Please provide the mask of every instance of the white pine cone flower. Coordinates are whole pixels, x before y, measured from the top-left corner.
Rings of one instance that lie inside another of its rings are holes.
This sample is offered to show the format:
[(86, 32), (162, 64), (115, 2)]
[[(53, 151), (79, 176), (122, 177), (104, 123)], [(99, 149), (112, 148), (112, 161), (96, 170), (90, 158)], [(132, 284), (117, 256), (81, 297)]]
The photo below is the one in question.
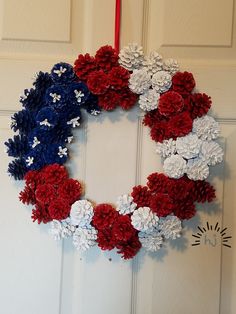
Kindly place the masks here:
[(209, 168), (206, 161), (200, 158), (196, 158), (188, 160), (186, 173), (189, 179), (196, 181), (197, 180), (205, 180), (209, 175)]
[(153, 89), (154, 89), (159, 93), (163, 93), (169, 90), (172, 84), (172, 78), (170, 74), (166, 71), (160, 71), (156, 73), (152, 76), (152, 85)]
[(186, 163), (185, 159), (181, 156), (177, 154), (176, 155), (172, 155), (169, 157), (165, 159), (163, 166), (164, 172), (168, 177), (173, 178), (177, 178), (175, 179), (182, 177), (186, 171)]
[(200, 157), (205, 160), (206, 160), (207, 164), (213, 166), (223, 161), (223, 157), (224, 153), (222, 148), (221, 148), (219, 144), (213, 141), (204, 141), (202, 144), (201, 150), (200, 153)]
[(54, 220), (50, 222), (50, 227), (49, 232), (53, 237), (56, 240), (60, 240), (63, 238), (67, 238), (71, 236), (72, 236), (75, 231), (75, 227), (70, 223), (70, 219), (65, 219), (67, 220), (58, 221), (60, 220)]
[(165, 140), (162, 143), (158, 142), (156, 146), (156, 151), (161, 157), (165, 158), (176, 153), (176, 141), (174, 139), (170, 138), (171, 139)]
[(131, 43), (127, 46), (126, 46), (122, 49), (121, 50), (119, 54), (119, 64), (125, 68), (130, 71), (132, 71), (135, 69), (139, 69), (142, 65), (144, 58), (143, 52), (143, 48), (137, 44), (135, 43)]
[(117, 203), (117, 207), (116, 210), (122, 215), (130, 214), (131, 213), (135, 210), (137, 206), (133, 201), (133, 197), (127, 194), (126, 194), (119, 196), (116, 203)]
[(181, 221), (179, 218), (173, 215), (170, 215), (162, 218), (160, 218), (158, 228), (159, 226), (159, 231), (162, 236), (167, 239), (173, 239), (173, 240), (180, 237), (181, 235), (182, 226)]
[(141, 94), (148, 90), (150, 87), (152, 83), (150, 74), (144, 69), (139, 69), (141, 70), (134, 70), (129, 79), (129, 86), (130, 90), (137, 94)]
[(176, 149), (178, 154), (187, 159), (190, 159), (198, 156), (199, 154), (202, 143), (202, 142), (198, 137), (196, 134), (190, 133), (187, 135), (182, 137), (178, 137), (176, 140)]
[(172, 75), (173, 75), (177, 72), (179, 71), (179, 66), (177, 61), (171, 58), (164, 60), (163, 66), (163, 70), (167, 71), (168, 72)]
[(89, 227), (78, 227), (73, 235), (73, 244), (77, 250), (84, 251), (88, 250), (91, 247), (95, 245), (96, 245), (97, 234), (97, 230), (93, 227), (91, 226), (87, 226)]
[(192, 131), (197, 134), (197, 136), (203, 140), (205, 140), (209, 141), (215, 139), (219, 137), (220, 131), (219, 123), (215, 121), (216, 120), (212, 117), (208, 115), (205, 115), (205, 116), (198, 118), (194, 119), (193, 123), (193, 127)]
[(85, 226), (89, 225), (91, 221), (94, 214), (92, 205), (89, 201), (85, 200), (79, 200), (72, 204), (70, 214), (71, 223), (76, 226), (82, 227)]
[(139, 105), (142, 110), (146, 111), (150, 111), (156, 109), (158, 106), (158, 101), (160, 97), (160, 94), (155, 91), (156, 90), (150, 89), (148, 91), (141, 95), (140, 94), (139, 101)]
[(162, 56), (156, 52), (154, 51), (150, 53), (148, 57), (147, 55), (144, 59), (143, 65), (151, 75), (155, 74), (157, 72), (162, 70), (163, 66)]
[(149, 207), (140, 207), (134, 211), (131, 217), (131, 222), (134, 228), (139, 231), (143, 231), (152, 230), (155, 225), (157, 225), (159, 218), (156, 214), (153, 213)]
[(148, 233), (142, 232), (139, 233), (139, 239), (142, 245), (142, 247), (151, 252), (155, 252), (160, 249), (163, 243), (163, 238), (158, 231), (153, 231), (152, 233)]

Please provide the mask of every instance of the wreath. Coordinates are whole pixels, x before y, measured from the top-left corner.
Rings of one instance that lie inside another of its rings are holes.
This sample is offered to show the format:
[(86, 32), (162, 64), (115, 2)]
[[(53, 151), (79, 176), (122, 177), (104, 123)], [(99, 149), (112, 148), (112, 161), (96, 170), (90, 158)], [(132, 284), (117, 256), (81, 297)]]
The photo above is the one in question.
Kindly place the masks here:
[[(156, 51), (144, 57), (143, 48), (136, 44), (129, 44), (118, 53), (110, 46), (104, 46), (99, 49), (94, 57), (87, 53), (79, 55), (73, 66), (63, 62), (55, 64), (50, 73), (38, 72), (32, 88), (26, 89), (20, 99), (23, 109), (12, 116), (11, 128), (18, 134), (5, 143), (8, 155), (15, 158), (9, 163), (8, 172), (16, 180), (25, 180), (25, 187), (18, 197), (22, 203), (33, 205), (31, 220), (50, 225), (50, 232), (56, 240), (71, 237), (76, 249), (84, 251), (97, 244), (103, 250), (115, 249), (125, 259), (133, 258), (142, 247), (149, 251), (157, 251), (166, 239), (176, 239), (181, 236), (182, 221), (193, 217), (196, 213), (196, 203), (212, 202), (215, 197), (215, 188), (206, 180), (209, 174), (209, 168), (221, 162), (223, 158), (223, 150), (215, 140), (220, 134), (219, 124), (207, 114), (211, 106), (211, 98), (204, 93), (200, 93), (195, 90), (195, 81), (192, 73), (179, 71), (178, 63), (172, 59), (164, 60)], [(136, 105), (145, 112), (143, 124), (149, 127), (151, 137), (156, 143), (156, 152), (162, 157), (164, 174), (156, 172), (148, 175), (146, 185), (133, 186), (131, 192), (118, 196), (116, 206), (108, 203), (96, 204), (82, 197), (84, 190), (80, 181), (70, 178), (64, 164), (69, 156), (68, 146), (73, 139), (73, 129), (82, 125), (81, 112), (85, 110), (92, 115), (98, 115), (104, 111), (110, 111), (120, 107), (125, 111)]]

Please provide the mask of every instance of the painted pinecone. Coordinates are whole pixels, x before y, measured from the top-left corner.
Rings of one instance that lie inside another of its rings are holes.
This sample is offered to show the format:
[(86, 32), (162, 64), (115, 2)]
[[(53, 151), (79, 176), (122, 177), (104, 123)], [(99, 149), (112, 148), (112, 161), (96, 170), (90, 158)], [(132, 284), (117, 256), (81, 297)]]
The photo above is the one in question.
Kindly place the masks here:
[(179, 66), (177, 61), (171, 58), (164, 60), (163, 66), (163, 70), (167, 71), (168, 72), (172, 75), (173, 75), (177, 72), (179, 71)]
[(140, 94), (139, 101), (139, 105), (142, 110), (147, 111), (151, 111), (157, 108), (158, 106), (158, 101), (160, 96), (161, 95), (154, 90), (150, 89), (148, 91), (141, 95)]
[(172, 138), (168, 140), (164, 140), (162, 143), (158, 142), (156, 146), (156, 151), (161, 157), (165, 158), (176, 153), (176, 141)]
[(50, 227), (49, 232), (54, 238), (56, 240), (60, 240), (63, 238), (67, 238), (71, 236), (72, 236), (75, 231), (75, 227), (71, 225), (70, 220), (68, 219), (62, 221), (54, 220), (50, 223)]
[(173, 178), (177, 178), (175, 179), (182, 177), (186, 171), (186, 161), (179, 155), (171, 155), (171, 156), (165, 159), (163, 166), (164, 172), (168, 177)]
[(154, 214), (149, 207), (139, 207), (138, 209), (134, 211), (131, 217), (131, 222), (133, 226), (136, 230), (143, 231), (152, 230), (155, 225), (157, 225), (158, 221), (159, 221), (159, 217)]
[(223, 156), (224, 154), (222, 149), (219, 144), (213, 141), (204, 141), (202, 144), (201, 148), (200, 157), (205, 160), (206, 160), (208, 165), (212, 165), (213, 166), (223, 161)]
[(93, 208), (92, 204), (89, 201), (85, 200), (79, 200), (72, 204), (70, 214), (71, 222), (72, 224), (77, 226), (82, 227), (86, 226), (90, 224), (93, 216), (94, 215)]
[(182, 228), (181, 221), (178, 217), (171, 215), (168, 216), (163, 218), (162, 217), (159, 221), (159, 223), (158, 227), (161, 235), (165, 237), (163, 238), (169, 239), (173, 239), (173, 240), (180, 237)]
[(144, 69), (139, 69), (141, 70), (134, 70), (132, 74), (130, 76), (129, 83), (129, 87), (131, 91), (138, 94), (142, 94), (143, 93), (149, 89), (151, 85), (151, 77), (149, 73)]
[(210, 202), (214, 200), (216, 196), (214, 187), (208, 182), (206, 181), (201, 181), (197, 180), (199, 181), (195, 181), (194, 190), (193, 189), (194, 196), (194, 200), (195, 198), (196, 202), (204, 203), (207, 202), (205, 201)]
[(196, 181), (197, 180), (205, 180), (209, 175), (209, 168), (206, 161), (202, 159), (198, 158), (194, 158), (196, 159), (192, 159), (188, 160), (186, 173), (189, 179)]
[(91, 247), (95, 245), (96, 245), (97, 234), (97, 230), (94, 227), (90, 226), (88, 227), (81, 227), (77, 228), (73, 235), (73, 244), (77, 250), (84, 251), (88, 250)]
[(120, 65), (127, 69), (127, 70), (132, 71), (135, 69), (139, 69), (141, 66), (143, 62), (144, 57), (143, 54), (143, 48), (137, 44), (136, 43), (132, 43), (127, 46), (126, 46), (122, 49), (121, 50), (119, 54), (119, 61)]
[(126, 194), (119, 196), (117, 200), (117, 208), (116, 208), (118, 212), (122, 215), (130, 214), (131, 213), (135, 210), (137, 206), (133, 201), (133, 197), (127, 194)]
[(194, 119), (193, 123), (193, 127), (192, 131), (197, 134), (197, 135), (200, 139), (209, 141), (215, 139), (219, 137), (220, 132), (219, 123), (215, 121), (216, 120), (212, 117), (207, 115), (203, 116), (204, 117)]
[(10, 176), (14, 177), (15, 180), (22, 180), (27, 171), (27, 168), (24, 159), (20, 158), (18, 159), (16, 159), (9, 163), (8, 168), (8, 172)]
[(169, 90), (172, 84), (172, 78), (170, 74), (166, 71), (159, 71), (154, 74), (152, 78), (152, 85), (153, 89), (154, 89), (159, 93), (163, 93)]
[(199, 154), (202, 142), (198, 137), (196, 134), (190, 133), (189, 134), (183, 137), (181, 137), (177, 138), (176, 143), (176, 149), (178, 154), (187, 159), (193, 158), (198, 156)]
[(158, 231), (155, 231), (151, 233), (140, 232), (139, 235), (139, 239), (142, 245), (146, 250), (151, 252), (155, 252), (160, 249), (163, 243), (163, 238)]
[(144, 59), (143, 65), (151, 75), (155, 74), (157, 72), (162, 70), (163, 69), (163, 65), (162, 56), (157, 53), (157, 52), (154, 51), (150, 53), (148, 57), (147, 55)]

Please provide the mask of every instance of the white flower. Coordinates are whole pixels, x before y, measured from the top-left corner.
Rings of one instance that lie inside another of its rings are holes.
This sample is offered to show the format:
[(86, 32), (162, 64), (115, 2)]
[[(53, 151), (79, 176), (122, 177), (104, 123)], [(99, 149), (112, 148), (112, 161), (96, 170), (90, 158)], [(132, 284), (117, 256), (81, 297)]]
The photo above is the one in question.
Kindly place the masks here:
[(34, 137), (33, 140), (32, 148), (34, 148), (41, 143), (37, 138), (38, 137)]
[(163, 167), (164, 171), (164, 172), (168, 177), (173, 178), (179, 178), (183, 176), (186, 171), (186, 161), (181, 156), (176, 154), (177, 155), (172, 155), (169, 157), (165, 159)]
[(93, 208), (92, 204), (89, 201), (85, 200), (81, 200), (77, 201), (71, 206), (70, 217), (72, 225), (76, 225), (77, 226), (82, 227), (86, 226), (90, 224), (93, 216), (94, 215)]
[(60, 240), (63, 238), (67, 238), (71, 236), (75, 231), (75, 227), (70, 224), (70, 219), (65, 219), (67, 220), (57, 221), (59, 220), (54, 220), (50, 223), (50, 227), (49, 232), (53, 236), (55, 240)]
[(161, 248), (163, 242), (163, 238), (158, 231), (154, 231), (150, 233), (140, 232), (139, 235), (139, 239), (142, 245), (147, 251), (154, 252)]
[(80, 123), (78, 122), (80, 119), (79, 115), (78, 117), (72, 118), (69, 122), (68, 120), (67, 125), (72, 125), (73, 129), (74, 128), (78, 126), (80, 126)]
[(159, 219), (159, 226), (158, 224), (160, 234), (164, 236), (164, 238), (169, 239), (173, 239), (173, 240), (180, 237), (182, 228), (181, 221), (179, 218), (173, 215), (170, 215)]
[(73, 244), (77, 250), (84, 251), (88, 250), (91, 247), (95, 245), (96, 245), (97, 234), (97, 230), (94, 227), (90, 226), (88, 227), (81, 227), (77, 228), (73, 235)]
[(148, 91), (141, 95), (140, 94), (139, 101), (139, 105), (142, 110), (146, 111), (150, 111), (156, 109), (158, 106), (158, 101), (161, 95), (154, 90), (150, 89)]
[(56, 69), (52, 71), (54, 72), (54, 73), (58, 75), (58, 77), (61, 77), (63, 73), (64, 74), (67, 70), (67, 69), (62, 67), (61, 65), (60, 67), (57, 71)]
[(48, 121), (48, 119), (45, 119), (38, 124), (46, 126), (51, 127), (51, 125)]
[(132, 71), (135, 69), (139, 69), (143, 62), (143, 48), (137, 44), (136, 43), (132, 43), (122, 49), (121, 50), (119, 54), (119, 61), (120, 65), (127, 69), (127, 70)]
[(188, 178), (195, 181), (198, 180), (205, 180), (209, 175), (209, 168), (206, 161), (202, 159), (198, 158), (194, 158), (196, 159), (192, 159), (188, 160), (186, 173), (187, 173)]
[(75, 96), (76, 98), (78, 103), (81, 103), (83, 97), (85, 96), (83, 92), (82, 91), (74, 90)]
[(208, 115), (202, 116), (204, 117), (194, 119), (193, 123), (193, 127), (192, 131), (197, 134), (197, 136), (203, 140), (207, 140), (209, 141), (218, 138), (220, 133), (219, 123), (215, 121), (216, 120), (212, 117)]
[(30, 156), (25, 160), (26, 162), (28, 167), (31, 166), (34, 162), (34, 157), (30, 157)]
[(174, 139), (170, 138), (169, 140), (164, 140), (162, 143), (158, 142), (156, 146), (156, 151), (161, 157), (165, 158), (176, 153), (176, 141)]
[(164, 70), (168, 72), (172, 75), (176, 74), (175, 73), (179, 71), (179, 66), (177, 61), (171, 58), (164, 60), (163, 67)]
[(139, 69), (141, 70), (134, 70), (132, 74), (130, 76), (129, 82), (129, 86), (130, 90), (134, 92), (134, 93), (141, 94), (148, 90), (150, 87), (152, 82), (151, 81), (151, 77), (149, 73), (144, 69)]
[(202, 142), (198, 137), (196, 134), (190, 133), (189, 134), (183, 137), (178, 137), (176, 141), (176, 149), (178, 154), (187, 159), (193, 158), (198, 156), (198, 154), (199, 154)]
[(222, 149), (219, 144), (213, 141), (204, 141), (201, 148), (200, 157), (205, 160), (206, 160), (207, 164), (210, 165), (214, 166), (215, 165), (222, 162), (223, 160), (223, 156), (224, 154)]
[(136, 208), (137, 206), (133, 201), (133, 197), (127, 194), (125, 194), (120, 196), (119, 196), (116, 203), (117, 203), (117, 208), (116, 208), (119, 213), (123, 215), (129, 214), (133, 212)]
[(150, 53), (148, 57), (147, 55), (144, 59), (143, 65), (151, 75), (155, 74), (157, 72), (162, 70), (163, 64), (162, 60), (162, 56), (157, 53), (157, 52), (154, 51)]
[(57, 103), (55, 102), (60, 101), (61, 97), (61, 95), (55, 93), (51, 93), (49, 94), (52, 98), (53, 103)]
[(153, 227), (157, 224), (159, 219), (158, 216), (153, 213), (149, 207), (140, 207), (134, 211), (131, 217), (131, 222), (133, 226), (136, 230), (143, 231), (152, 230)]
[(152, 78), (152, 85), (153, 89), (154, 89), (159, 93), (163, 93), (169, 90), (172, 84), (172, 78), (170, 74), (166, 71), (160, 71), (156, 73), (155, 73)]
[(68, 155), (67, 150), (69, 149), (65, 148), (62, 148), (62, 146), (59, 146), (58, 149), (58, 155), (60, 158), (64, 158), (63, 157)]

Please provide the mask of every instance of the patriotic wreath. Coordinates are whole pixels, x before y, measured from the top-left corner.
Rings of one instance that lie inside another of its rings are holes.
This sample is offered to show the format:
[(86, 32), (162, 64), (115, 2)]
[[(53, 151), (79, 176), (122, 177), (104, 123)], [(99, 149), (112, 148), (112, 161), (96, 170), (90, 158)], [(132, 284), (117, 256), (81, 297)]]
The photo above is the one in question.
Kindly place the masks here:
[[(175, 239), (181, 236), (182, 221), (193, 217), (196, 212), (196, 203), (212, 202), (215, 197), (215, 188), (206, 180), (209, 174), (209, 168), (221, 162), (223, 158), (223, 150), (215, 140), (220, 135), (219, 124), (207, 114), (211, 106), (211, 99), (207, 94), (196, 92), (194, 76), (188, 72), (180, 72), (177, 62), (172, 59), (163, 60), (157, 52), (151, 52), (148, 56), (144, 56), (143, 49), (136, 44), (130, 44), (121, 50), (119, 54), (110, 46), (101, 47), (94, 57), (87, 53), (79, 55), (73, 66), (66, 63), (55, 64), (50, 73), (38, 72), (32, 88), (26, 89), (20, 99), (23, 109), (12, 116), (11, 129), (19, 133), (5, 143), (8, 155), (16, 158), (9, 163), (8, 172), (15, 180), (25, 180), (25, 187), (19, 196), (21, 202), (33, 205), (32, 220), (41, 223), (50, 223), (50, 232), (56, 240), (71, 237), (76, 250), (85, 250), (97, 244), (102, 250), (111, 250), (116, 248), (125, 260), (134, 257), (142, 246), (149, 251), (157, 251), (166, 239)], [(77, 180), (70, 178), (64, 164), (68, 157), (68, 145), (73, 139), (72, 129), (80, 126), (82, 108), (92, 115), (99, 115), (103, 110), (110, 111), (119, 106), (126, 111), (137, 104), (145, 112), (143, 124), (149, 127), (151, 137), (156, 143), (156, 152), (162, 157), (164, 173), (153, 173), (149, 175), (145, 186), (134, 186), (131, 192), (118, 197), (116, 206), (109, 204), (95, 204), (88, 200), (81, 198), (83, 191), (82, 184)]]

